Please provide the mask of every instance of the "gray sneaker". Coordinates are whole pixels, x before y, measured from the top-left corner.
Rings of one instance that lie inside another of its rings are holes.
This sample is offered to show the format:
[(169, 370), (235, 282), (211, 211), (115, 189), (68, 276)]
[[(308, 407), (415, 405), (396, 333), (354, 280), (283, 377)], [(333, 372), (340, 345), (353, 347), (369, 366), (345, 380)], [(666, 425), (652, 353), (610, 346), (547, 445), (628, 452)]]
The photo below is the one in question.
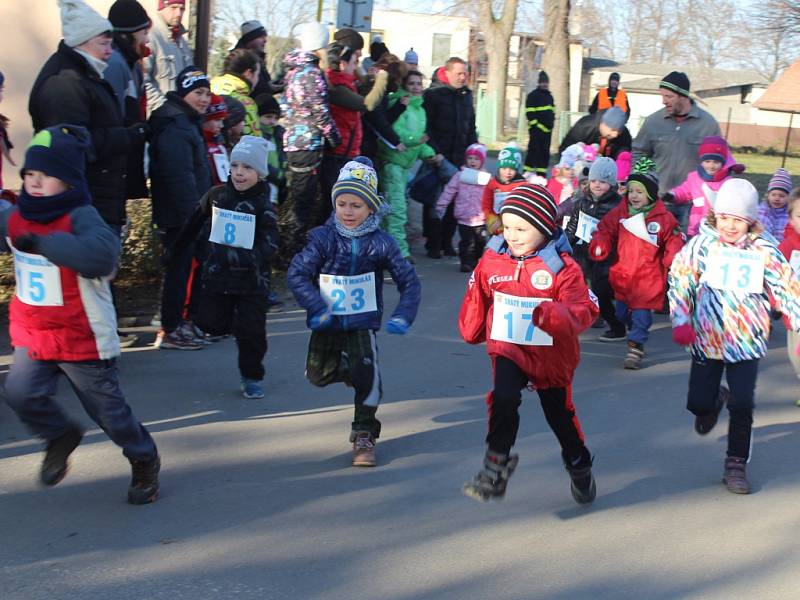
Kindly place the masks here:
[(195, 342), (193, 337), (187, 336), (180, 328), (168, 333), (163, 330), (159, 331), (154, 345), (156, 348), (163, 349), (186, 350), (198, 350), (203, 349), (206, 345)]

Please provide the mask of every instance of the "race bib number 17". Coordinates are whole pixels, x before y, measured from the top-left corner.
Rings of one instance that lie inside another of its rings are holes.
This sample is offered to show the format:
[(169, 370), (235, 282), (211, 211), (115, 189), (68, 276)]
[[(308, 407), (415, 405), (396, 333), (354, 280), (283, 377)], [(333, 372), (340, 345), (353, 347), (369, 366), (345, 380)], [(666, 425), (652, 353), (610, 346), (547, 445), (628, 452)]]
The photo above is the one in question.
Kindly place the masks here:
[(551, 300), (547, 298), (538, 298), (518, 297), (506, 294), (494, 292), (493, 320), (490, 337), (495, 340), (521, 345), (546, 346), (553, 346), (552, 337), (533, 325), (533, 311), (540, 303)]

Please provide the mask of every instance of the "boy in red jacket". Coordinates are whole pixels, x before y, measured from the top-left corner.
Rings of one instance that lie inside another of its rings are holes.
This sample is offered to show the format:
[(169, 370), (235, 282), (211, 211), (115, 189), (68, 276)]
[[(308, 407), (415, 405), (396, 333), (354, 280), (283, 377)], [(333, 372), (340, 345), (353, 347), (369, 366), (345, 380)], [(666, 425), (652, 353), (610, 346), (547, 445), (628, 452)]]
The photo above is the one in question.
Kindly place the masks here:
[(652, 311), (662, 308), (669, 268), (675, 256), (684, 244), (685, 239), (675, 218), (658, 198), (658, 179), (653, 169), (654, 162), (646, 157), (638, 161), (628, 179), (625, 199), (602, 218), (589, 246), (589, 258), (595, 261), (604, 261), (615, 253), (615, 258), (609, 270), (609, 278), (616, 300), (616, 319), (628, 325), (628, 351), (623, 363), (624, 369), (639, 369), (645, 355), (644, 348), (652, 321)]
[(506, 197), (500, 210), (504, 241), (498, 252), (487, 250), (471, 276), (459, 316), (460, 333), (466, 342), (472, 344), (486, 342), (494, 373), (494, 389), (486, 396), (489, 407), (489, 430), (486, 440), (488, 446), (482, 470), (462, 488), (466, 495), (483, 501), (504, 496), (508, 479), (517, 465), (518, 456), (510, 454), (518, 432), (521, 390), (529, 385), (536, 387), (547, 421), (561, 445), (563, 462), (570, 476), (573, 497), (579, 504), (592, 502), (597, 491), (591, 469), (593, 458), (586, 447), (571, 395), (573, 374), (580, 357), (578, 335), (592, 323), (599, 313), (596, 299), (586, 286), (581, 269), (569, 256), (569, 244), (556, 223), (557, 206), (549, 191), (539, 185), (525, 184), (515, 189)]
[[(779, 249), (791, 265), (796, 277), (800, 277), (800, 189), (796, 188), (789, 194), (787, 206), (789, 218)], [(800, 334), (792, 330), (787, 324), (787, 347), (789, 358), (798, 379), (800, 379), (800, 355), (796, 352), (800, 345)], [(795, 403), (800, 408), (800, 398)]]
[(204, 115), (202, 128), (209, 161), (209, 167), (212, 177), (213, 187), (227, 182), (230, 171), (230, 164), (228, 152), (224, 144), (224, 138), (222, 134), (224, 121), (229, 115), (225, 100), (221, 96), (212, 94), (210, 103)]
[[(510, 144), (500, 151), (496, 163), (497, 174), (484, 188), (481, 205), (486, 221), (486, 226), (490, 235), (502, 235), (502, 224), (499, 216), (501, 203), (514, 188), (526, 183), (525, 179), (522, 174), (523, 166), (521, 150), (514, 145)], [(497, 242), (502, 243), (501, 239), (497, 237)]]

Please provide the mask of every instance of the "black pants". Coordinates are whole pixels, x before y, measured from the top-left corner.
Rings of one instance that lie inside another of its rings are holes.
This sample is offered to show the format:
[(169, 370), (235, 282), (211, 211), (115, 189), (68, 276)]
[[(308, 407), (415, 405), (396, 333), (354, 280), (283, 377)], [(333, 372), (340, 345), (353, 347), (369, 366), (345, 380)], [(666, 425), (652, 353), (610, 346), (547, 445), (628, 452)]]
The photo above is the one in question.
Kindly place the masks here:
[[(167, 332), (173, 331), (181, 324), (187, 292), (187, 285), (192, 265), (192, 259), (194, 252), (194, 243), (187, 246), (173, 251), (172, 259), (164, 269), (161, 304), (161, 326)], [(178, 227), (165, 229), (159, 232), (163, 245), (168, 248), (172, 248), (180, 230)]]
[(458, 223), (459, 239), (459, 255), (461, 264), (474, 268), (482, 255), (486, 242), (487, 235), (485, 226), (481, 225), (473, 226)]
[(616, 317), (616, 309), (613, 289), (609, 281), (607, 271), (599, 271), (595, 269), (591, 278), (591, 289), (597, 297), (601, 316), (613, 331), (625, 333), (626, 329), (624, 324)]
[(215, 335), (234, 334), (238, 349), (238, 365), (241, 376), (246, 379), (261, 381), (264, 377), (263, 359), (267, 351), (266, 316), (267, 308), (266, 294), (244, 294), (240, 295), (216, 293), (203, 290), (201, 298), (197, 323), (202, 331)]
[(280, 243), (279, 266), (285, 268), (295, 254), (304, 247), (308, 230), (314, 226), (319, 208), (319, 183), (322, 152), (316, 151), (287, 152), (289, 193), (285, 202), (280, 206), (279, 217)]
[(530, 170), (539, 175), (546, 177), (550, 158), (550, 153), (551, 133), (545, 133), (533, 126), (530, 130), (528, 148), (525, 163), (526, 170)]
[(731, 395), (728, 405), (729, 421), (727, 456), (748, 459), (750, 455), (754, 402), (754, 394), (758, 370), (758, 359), (725, 364), (722, 360), (693, 359), (691, 367), (687, 400), (687, 409), (694, 414), (700, 416), (711, 413), (715, 408), (722, 376), (724, 370)]
[(454, 208), (454, 204), (451, 202), (441, 220), (436, 214), (435, 205), (424, 206), (423, 215), (423, 234), (426, 238), (426, 250), (433, 253), (447, 251), (453, 251), (453, 238), (458, 224), (453, 214)]
[[(504, 357), (496, 357), (494, 367), (494, 389), (489, 400), (489, 431), (485, 440), (490, 450), (501, 454), (508, 455), (515, 442), (519, 426), (519, 407), (521, 403), (521, 390), (528, 385), (528, 377), (514, 362)], [(571, 387), (565, 388), (550, 388), (537, 390), (547, 423), (558, 439), (565, 457), (574, 459), (582, 455), (584, 448), (584, 439), (571, 397)]]
[(342, 156), (324, 155), (322, 159), (320, 173), (320, 196), (318, 206), (312, 215), (312, 228), (324, 224), (330, 215), (332, 208), (331, 195), (333, 186), (336, 182), (341, 169), (350, 159)]

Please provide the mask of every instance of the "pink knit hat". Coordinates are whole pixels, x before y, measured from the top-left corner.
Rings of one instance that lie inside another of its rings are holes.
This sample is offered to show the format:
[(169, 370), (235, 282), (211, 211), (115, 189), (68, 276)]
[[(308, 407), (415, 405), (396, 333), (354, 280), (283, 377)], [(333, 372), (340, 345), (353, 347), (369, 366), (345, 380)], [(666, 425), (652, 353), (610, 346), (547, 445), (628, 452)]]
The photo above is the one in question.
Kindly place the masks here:
[(480, 167), (483, 167), (485, 163), (487, 154), (487, 148), (483, 144), (477, 143), (469, 145), (465, 152), (465, 157), (474, 156), (480, 159)]
[(788, 194), (792, 191), (792, 182), (790, 174), (783, 168), (779, 168), (774, 174), (769, 182), (767, 190), (768, 192), (776, 189), (784, 191)]

